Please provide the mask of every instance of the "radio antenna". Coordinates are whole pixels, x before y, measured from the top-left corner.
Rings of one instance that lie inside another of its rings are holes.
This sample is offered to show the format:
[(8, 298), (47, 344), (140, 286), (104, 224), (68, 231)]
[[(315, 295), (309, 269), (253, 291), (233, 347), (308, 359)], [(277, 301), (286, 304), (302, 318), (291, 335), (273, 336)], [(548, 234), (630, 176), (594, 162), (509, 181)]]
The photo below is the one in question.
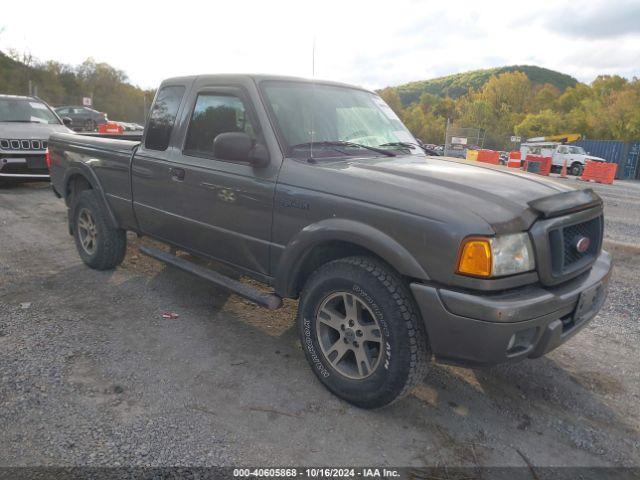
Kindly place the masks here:
[(312, 91), (313, 91), (311, 107), (311, 121), (310, 125), (311, 129), (310, 134), (310, 156), (309, 160), (312, 162), (316, 162), (313, 156), (314, 137), (314, 133), (315, 99), (315, 54), (316, 38), (314, 33), (312, 40)]
[(315, 47), (316, 41), (315, 34), (312, 41), (312, 78), (316, 79), (315, 78)]

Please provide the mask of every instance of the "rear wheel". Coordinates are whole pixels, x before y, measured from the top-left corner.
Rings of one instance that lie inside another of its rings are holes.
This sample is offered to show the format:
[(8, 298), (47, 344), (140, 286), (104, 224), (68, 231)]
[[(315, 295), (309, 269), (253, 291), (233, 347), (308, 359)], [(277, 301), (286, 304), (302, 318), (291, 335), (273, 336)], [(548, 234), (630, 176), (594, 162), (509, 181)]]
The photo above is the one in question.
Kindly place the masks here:
[(413, 300), (403, 281), (384, 263), (368, 257), (350, 257), (328, 263), (314, 272), (305, 285), (298, 311), (298, 330), (305, 354), (316, 375), (327, 388), (341, 398), (359, 407), (374, 408), (385, 406), (407, 394), (425, 376), (429, 354), (429, 350), (423, 324)]
[(571, 174), (575, 176), (581, 176), (584, 169), (583, 165), (577, 162), (576, 162), (572, 164), (571, 169)]
[(96, 129), (96, 122), (92, 119), (87, 119), (85, 123), (85, 130), (90, 132), (94, 132)]
[(100, 203), (93, 190), (84, 190), (78, 194), (73, 203), (73, 231), (77, 249), (82, 260), (90, 267), (99, 270), (106, 270), (114, 268), (123, 261), (126, 251), (126, 231), (111, 226), (108, 221), (106, 213)]

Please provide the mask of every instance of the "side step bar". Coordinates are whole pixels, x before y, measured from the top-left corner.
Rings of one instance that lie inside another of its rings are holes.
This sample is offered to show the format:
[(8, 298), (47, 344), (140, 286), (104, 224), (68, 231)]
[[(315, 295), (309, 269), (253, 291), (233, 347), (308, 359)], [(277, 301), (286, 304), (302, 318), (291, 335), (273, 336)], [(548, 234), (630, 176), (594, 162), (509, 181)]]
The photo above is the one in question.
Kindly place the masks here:
[(145, 246), (139, 246), (140, 252), (151, 257), (207, 280), (224, 289), (243, 297), (252, 302), (272, 310), (279, 308), (282, 304), (282, 299), (278, 296), (274, 294), (265, 293), (257, 289), (214, 271), (153, 247)]

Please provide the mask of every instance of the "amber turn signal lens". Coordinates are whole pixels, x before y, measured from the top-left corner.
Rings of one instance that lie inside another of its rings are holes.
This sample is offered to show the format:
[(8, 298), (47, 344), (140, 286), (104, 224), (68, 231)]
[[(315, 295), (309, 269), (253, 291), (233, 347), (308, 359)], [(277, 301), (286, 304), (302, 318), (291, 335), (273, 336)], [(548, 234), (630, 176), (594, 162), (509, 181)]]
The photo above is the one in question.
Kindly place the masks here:
[(492, 262), (491, 246), (488, 239), (472, 238), (468, 238), (462, 246), (458, 263), (457, 273), (480, 277), (487, 277), (491, 276)]

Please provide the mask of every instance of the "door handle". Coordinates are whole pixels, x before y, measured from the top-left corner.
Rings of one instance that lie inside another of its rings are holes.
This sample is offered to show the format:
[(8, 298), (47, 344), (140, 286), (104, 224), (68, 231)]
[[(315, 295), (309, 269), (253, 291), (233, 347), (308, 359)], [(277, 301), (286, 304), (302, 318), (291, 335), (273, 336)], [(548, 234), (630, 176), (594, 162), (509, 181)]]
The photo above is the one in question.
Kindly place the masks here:
[(170, 167), (170, 174), (172, 179), (175, 180), (179, 181), (183, 181), (185, 177), (185, 170), (181, 168), (176, 168), (172, 167), (171, 169)]

